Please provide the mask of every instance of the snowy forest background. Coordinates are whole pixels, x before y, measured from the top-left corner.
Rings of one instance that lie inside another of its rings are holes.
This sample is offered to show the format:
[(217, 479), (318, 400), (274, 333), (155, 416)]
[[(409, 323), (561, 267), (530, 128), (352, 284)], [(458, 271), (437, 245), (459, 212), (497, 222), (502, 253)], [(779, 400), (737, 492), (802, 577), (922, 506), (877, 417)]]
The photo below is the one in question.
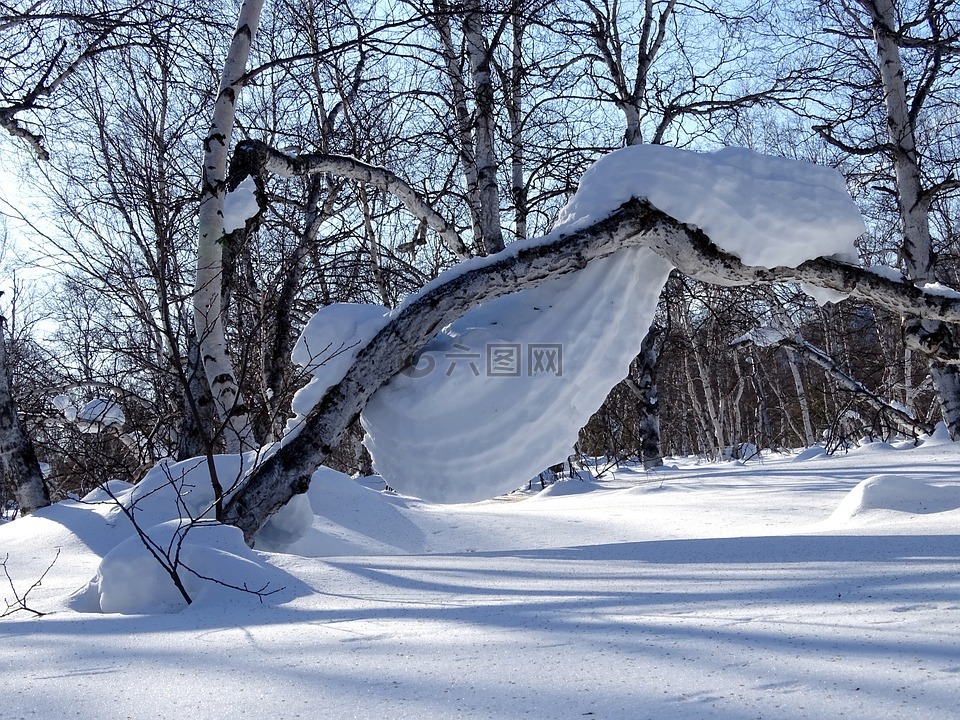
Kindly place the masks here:
[[(593, 0), (486, 2), (265, 2), (248, 61), (240, 68), (226, 179), (229, 190), (254, 175), (259, 212), (217, 240), (223, 256), (213, 290), (197, 250), (208, 178), (201, 174), (237, 40), (234, 2), (41, 2), (0, 4), (0, 118), (4, 175), (21, 188), (2, 205), (6, 360), (18, 413), (42, 463), (52, 499), (88, 492), (107, 480), (139, 481), (156, 462), (261, 446), (280, 437), (306, 373), (289, 361), (296, 338), (315, 310), (336, 303), (375, 303), (391, 308), (456, 263), (547, 232), (586, 168), (601, 155), (624, 145), (654, 143), (701, 151), (732, 145), (834, 167), (843, 173), (868, 227), (858, 244), (861, 265), (896, 267), (911, 281), (957, 287), (960, 18), (953, 2), (601, 2)], [(657, 465), (662, 455), (750, 456), (759, 448), (797, 448), (823, 441), (831, 451), (865, 435), (881, 439), (929, 433), (944, 416), (941, 378), (956, 371), (943, 357), (956, 359), (953, 327), (905, 322), (900, 315), (856, 299), (820, 304), (797, 284), (719, 287), (673, 273), (638, 358), (581, 433), (576, 455)], [(248, 418), (248, 434), (232, 435), (236, 407), (224, 407), (202, 349), (216, 329), (197, 332), (197, 297), (214, 291), (238, 395)], [(371, 472), (357, 425), (327, 463), (347, 473)], [(7, 518), (18, 508), (14, 484), (5, 476), (0, 499)], [(428, 209), (412, 214), (396, 183), (411, 191)], [(895, 55), (903, 74), (884, 74)]]

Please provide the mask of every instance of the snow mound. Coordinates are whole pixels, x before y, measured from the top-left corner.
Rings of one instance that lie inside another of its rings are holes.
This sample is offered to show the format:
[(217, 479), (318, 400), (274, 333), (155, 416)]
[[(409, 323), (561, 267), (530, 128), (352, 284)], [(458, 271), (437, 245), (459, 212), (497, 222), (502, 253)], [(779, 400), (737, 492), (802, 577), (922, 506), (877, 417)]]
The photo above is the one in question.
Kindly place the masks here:
[(263, 530), (257, 540), (257, 548), (307, 557), (322, 557), (356, 555), (390, 555), (421, 551), (424, 546), (424, 533), (404, 513), (405, 499), (371, 489), (344, 474), (322, 466), (314, 473), (307, 493), (303, 496), (316, 514), (311, 516), (309, 525), (303, 534), (290, 542), (275, 542), (271, 536), (269, 546), (261, 545)]
[(581, 478), (575, 479), (567, 479), (559, 480), (543, 489), (535, 495), (532, 496), (526, 501), (531, 502), (564, 496), (577, 495), (592, 492), (598, 489), (598, 485), (590, 480), (586, 480)]
[(860, 439), (857, 446), (849, 451), (852, 453), (878, 453), (894, 451), (897, 449), (892, 445), (883, 441), (876, 441), (866, 437)]
[(275, 574), (244, 544), (241, 530), (213, 523), (190, 524), (179, 521), (171, 521), (152, 527), (146, 533), (148, 542), (135, 535), (115, 546), (102, 560), (95, 576), (86, 587), (74, 594), (70, 605), (75, 611), (130, 614), (176, 612), (188, 606), (186, 600), (176, 586), (169, 570), (173, 566), (187, 594), (194, 603), (217, 603), (237, 594), (235, 587), (269, 591), (280, 587), (275, 584)]
[(791, 462), (802, 462), (816, 458), (822, 457), (827, 453), (823, 447), (815, 445), (807, 448), (800, 452), (799, 454), (792, 458)]
[(415, 367), (396, 376), (373, 396), (361, 416), (375, 468), (391, 486), (404, 493), (437, 502), (453, 503), (483, 500), (513, 490), (551, 464), (565, 460), (577, 439), (578, 433), (615, 384), (625, 376), (653, 316), (670, 265), (649, 250), (636, 247), (590, 263), (584, 270), (548, 281), (535, 288), (496, 299), (473, 310), (450, 325), (426, 347)]
[(944, 512), (960, 508), (960, 488), (951, 486), (935, 486), (907, 476), (892, 474), (883, 474), (870, 477), (860, 483), (850, 491), (830, 517), (830, 522), (839, 522), (848, 521), (873, 511), (892, 511), (915, 514), (924, 514)]
[(950, 445), (954, 442), (944, 422), (941, 421), (936, 425), (932, 434), (926, 435), (922, 435), (920, 438), (921, 443), (926, 447), (930, 447), (938, 445)]
[(854, 261), (857, 257), (854, 240), (866, 231), (860, 213), (847, 192), (843, 177), (834, 169), (790, 159), (761, 155), (747, 149), (728, 147), (712, 153), (697, 153), (659, 145), (645, 145), (622, 148), (599, 159), (582, 177), (577, 193), (558, 217), (557, 229), (573, 230), (607, 216), (632, 197), (643, 198), (672, 217), (703, 230), (717, 246), (740, 257), (746, 264), (766, 267), (795, 266), (813, 257), (837, 255)]

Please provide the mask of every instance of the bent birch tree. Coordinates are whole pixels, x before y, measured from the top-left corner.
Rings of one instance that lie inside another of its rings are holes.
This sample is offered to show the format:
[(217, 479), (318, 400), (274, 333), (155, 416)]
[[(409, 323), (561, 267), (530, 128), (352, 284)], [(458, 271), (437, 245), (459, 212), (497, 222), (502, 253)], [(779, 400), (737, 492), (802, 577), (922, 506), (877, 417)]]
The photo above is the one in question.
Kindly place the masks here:
[[(954, 322), (960, 320), (960, 299), (926, 292), (908, 281), (899, 282), (832, 258), (816, 258), (794, 268), (780, 267), (770, 269), (745, 265), (739, 258), (715, 246), (704, 232), (680, 222), (641, 199), (630, 200), (609, 216), (573, 233), (545, 237), (542, 242), (517, 251), (509, 249), (478, 262), (476, 266), (424, 291), (391, 318), (385, 327), (360, 351), (340, 382), (331, 387), (304, 420), (299, 433), (255, 469), (225, 507), (222, 521), (239, 527), (250, 545), (265, 522), (295, 495), (307, 492), (312, 475), (336, 447), (376, 390), (410, 363), (415, 355), (440, 328), (482, 303), (585, 268), (591, 261), (610, 256), (623, 248), (639, 246), (649, 248), (690, 277), (724, 286), (801, 282), (846, 293), (920, 322), (932, 319)], [(939, 357), (942, 362), (960, 363), (957, 357)]]

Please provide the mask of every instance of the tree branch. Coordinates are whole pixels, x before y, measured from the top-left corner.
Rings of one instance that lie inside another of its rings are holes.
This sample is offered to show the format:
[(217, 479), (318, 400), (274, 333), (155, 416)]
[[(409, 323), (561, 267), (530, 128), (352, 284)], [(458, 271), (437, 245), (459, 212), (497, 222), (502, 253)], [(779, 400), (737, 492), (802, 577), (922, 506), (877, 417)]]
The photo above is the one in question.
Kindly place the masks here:
[(243, 156), (243, 164), (248, 167), (261, 169), (286, 178), (308, 176), (321, 173), (329, 173), (369, 184), (394, 196), (401, 201), (410, 212), (440, 234), (448, 248), (461, 260), (469, 258), (470, 254), (456, 230), (407, 183), (390, 170), (365, 163), (353, 157), (324, 154), (286, 155), (261, 141), (247, 140), (238, 143), (234, 156), (235, 160)]

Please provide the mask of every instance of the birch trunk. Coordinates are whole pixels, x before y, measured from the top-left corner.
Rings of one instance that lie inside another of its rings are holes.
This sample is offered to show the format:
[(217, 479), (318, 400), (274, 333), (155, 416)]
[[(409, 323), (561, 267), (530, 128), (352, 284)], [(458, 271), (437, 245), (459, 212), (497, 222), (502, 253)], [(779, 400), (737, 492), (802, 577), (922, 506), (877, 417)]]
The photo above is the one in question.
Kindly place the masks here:
[(805, 386), (802, 377), (796, 353), (792, 348), (787, 348), (786, 351), (787, 360), (793, 379), (798, 399), (802, 420), (804, 436), (804, 442), (808, 448), (815, 444), (816, 440), (811, 419), (810, 408)]
[(23, 429), (16, 411), (16, 407), (12, 392), (12, 382), (6, 354), (5, 320), (0, 316), (0, 464), (4, 473), (12, 482), (21, 515), (26, 515), (51, 504), (48, 488), (44, 481), (32, 442)]
[(522, 133), (522, 100), (524, 69), (522, 53), (522, 40), (525, 27), (521, 18), (515, 12), (512, 18), (512, 36), (510, 77), (507, 110), (510, 136), (511, 172), (512, 195), (514, 204), (514, 232), (516, 239), (521, 240), (527, 238), (528, 195), (524, 177), (524, 147)]
[(879, 70), (884, 93), (888, 132), (893, 158), (898, 200), (903, 230), (901, 253), (909, 277), (916, 282), (930, 280), (932, 268), (931, 243), (928, 214), (928, 203), (923, 194), (914, 130), (914, 122), (907, 97), (903, 66), (897, 41), (895, 10), (893, 0), (860, 0), (871, 16), (874, 38), (877, 46)]
[(643, 339), (639, 356), (635, 362), (639, 371), (639, 376), (636, 381), (628, 377), (625, 382), (638, 401), (640, 448), (640, 456), (645, 469), (650, 469), (664, 465), (660, 444), (660, 419), (658, 402), (656, 377), (660, 354), (657, 342), (663, 331), (653, 325)]
[(250, 544), (263, 524), (293, 496), (307, 491), (313, 472), (337, 447), (374, 392), (409, 363), (414, 354), (442, 327), (471, 308), (499, 297), (584, 268), (592, 260), (608, 256), (622, 248), (645, 243), (658, 234), (665, 236), (687, 232), (684, 226), (640, 201), (631, 201), (616, 213), (594, 225), (558, 239), (514, 253), (505, 253), (432, 289), (404, 307), (358, 354), (354, 363), (339, 383), (330, 388), (304, 421), (300, 433), (259, 466), (226, 506), (223, 521), (239, 526)]
[(178, 433), (177, 461), (184, 460), (215, 452), (210, 438), (217, 423), (208, 381), (205, 376), (200, 356), (200, 347), (195, 335), (191, 332), (187, 338), (187, 355), (181, 391), (183, 416)]
[(458, 54), (455, 48), (450, 23), (451, 8), (442, 0), (435, 0), (436, 29), (440, 38), (442, 54), (451, 88), (451, 103), (456, 121), (458, 133), (458, 149), (461, 168), (463, 172), (466, 186), (465, 198), (470, 215), (474, 244), (478, 250), (482, 250), (483, 227), (475, 144), (473, 136), (471, 115), (468, 109), (466, 97), (466, 86), (458, 59)]
[(221, 243), (224, 237), (223, 208), (226, 191), (227, 163), (236, 114), (236, 105), (241, 89), (251, 46), (258, 27), (263, 0), (245, 0), (241, 6), (235, 33), (225, 60), (209, 130), (203, 142), (203, 162), (198, 224), (197, 268), (194, 295), (194, 321), (206, 375), (210, 385), (215, 409), (224, 429), (224, 439), (228, 453), (252, 449), (255, 445), (248, 412), (241, 395), (226, 343), (222, 305), (223, 256)]
[(724, 429), (718, 404), (715, 399), (712, 386), (710, 384), (710, 377), (701, 355), (694, 344), (692, 350), (704, 396), (705, 406), (720, 457), (723, 457), (728, 444)]
[(467, 57), (470, 65), (475, 100), (474, 131), (476, 154), (476, 171), (480, 204), (480, 226), (482, 243), (486, 255), (492, 255), (505, 248), (500, 221), (500, 196), (497, 178), (497, 159), (494, 142), (495, 130), (494, 95), (491, 71), (490, 49), (482, 30), (482, 19), (479, 0), (466, 0), (463, 27)]
[[(929, 197), (924, 194), (915, 137), (915, 116), (907, 97), (903, 66), (899, 50), (894, 0), (860, 0), (871, 17), (887, 116), (888, 135), (892, 149), (898, 201), (903, 231), (901, 253), (907, 275), (917, 284), (932, 280), (932, 245), (929, 226)], [(944, 420), (954, 441), (960, 439), (960, 377), (955, 366), (942, 364), (932, 357), (928, 363), (931, 376), (937, 389)], [(944, 333), (954, 334), (949, 328), (943, 328)]]

